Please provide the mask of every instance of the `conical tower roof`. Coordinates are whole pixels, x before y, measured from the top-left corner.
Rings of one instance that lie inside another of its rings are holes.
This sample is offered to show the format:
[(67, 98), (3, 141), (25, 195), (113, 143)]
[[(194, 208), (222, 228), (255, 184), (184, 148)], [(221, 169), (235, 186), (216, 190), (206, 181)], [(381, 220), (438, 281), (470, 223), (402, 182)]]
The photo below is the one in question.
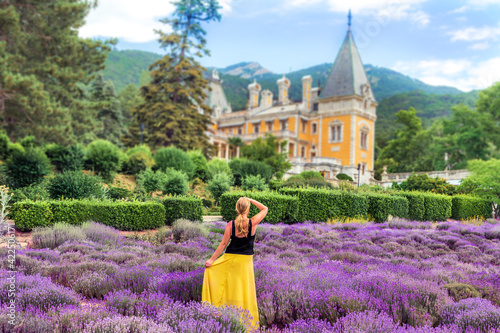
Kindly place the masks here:
[[(363, 96), (363, 86), (369, 83), (366, 73), (357, 48), (354, 42), (350, 28), (350, 18), (348, 31), (325, 84), (321, 91), (319, 99), (325, 99), (331, 97), (335, 97), (355, 95)], [(369, 95), (374, 102), (375, 100), (373, 93), (371, 89), (369, 89)]]

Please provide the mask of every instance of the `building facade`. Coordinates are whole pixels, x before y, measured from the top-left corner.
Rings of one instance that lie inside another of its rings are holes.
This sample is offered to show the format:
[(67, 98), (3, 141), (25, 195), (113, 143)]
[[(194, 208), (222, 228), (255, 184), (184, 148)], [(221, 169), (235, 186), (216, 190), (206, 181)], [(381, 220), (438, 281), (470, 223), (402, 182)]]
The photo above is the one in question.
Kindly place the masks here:
[(287, 141), (286, 151), (293, 166), (288, 175), (297, 174), (305, 170), (313, 170), (321, 172), (327, 178), (333, 178), (340, 173), (345, 173), (357, 181), (359, 173), (361, 184), (373, 181), (374, 159), (374, 147), (376, 112), (377, 103), (375, 99), (358, 51), (353, 39), (349, 23), (348, 31), (326, 81), (322, 88), (312, 88), (312, 77), (308, 75), (302, 78), (302, 101), (295, 103), (290, 101), (289, 96), (290, 80), (284, 75), (277, 82), (279, 92), (276, 100), (270, 90), (262, 90), (257, 80), (248, 86), (249, 95), (248, 108), (244, 110), (233, 112), (224, 95), (218, 75), (214, 72), (210, 81), (212, 90), (209, 94), (207, 105), (213, 108), (213, 126), (210, 133), (212, 143), (216, 145), (218, 157), (228, 159), (239, 155), (238, 149), (231, 149), (228, 140), (233, 137), (240, 137), (245, 143), (249, 144), (258, 137), (263, 137), (268, 133), (273, 135), (280, 141)]

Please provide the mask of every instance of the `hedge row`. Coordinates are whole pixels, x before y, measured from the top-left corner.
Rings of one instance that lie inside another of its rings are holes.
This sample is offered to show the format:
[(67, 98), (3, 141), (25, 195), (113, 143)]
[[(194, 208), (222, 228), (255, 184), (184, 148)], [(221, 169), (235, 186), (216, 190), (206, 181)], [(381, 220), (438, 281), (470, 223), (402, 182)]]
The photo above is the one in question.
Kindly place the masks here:
[[(241, 197), (248, 197), (260, 202), (269, 208), (268, 213), (262, 222), (273, 223), (280, 223), (278, 222), (292, 223), (297, 221), (297, 217), (299, 205), (299, 200), (295, 197), (280, 194), (276, 192), (261, 192), (239, 191), (237, 192), (229, 192), (222, 195), (219, 202), (221, 207), (221, 214), (224, 220), (229, 221), (235, 219), (237, 215), (235, 208), (237, 200)], [(260, 211), (253, 205), (252, 205), (248, 216), (253, 216)]]
[(282, 188), (278, 191), (283, 194), (290, 195), (297, 197), (299, 201), (299, 212), (296, 220), (300, 222), (307, 221), (326, 221), (330, 219), (342, 216), (351, 217), (366, 217), (368, 213), (368, 208), (369, 204), (366, 196), (360, 195), (345, 191), (334, 191), (326, 189), (302, 188)]
[(82, 200), (36, 201), (22, 201), (14, 204), (11, 211), (16, 226), (19, 230), (28, 231), (36, 227), (49, 226), (57, 222), (64, 222), (77, 225), (90, 220), (114, 227), (119, 230), (128, 230), (137, 231), (157, 228), (166, 224), (171, 225), (173, 221), (183, 218), (195, 221), (202, 221), (202, 201), (199, 197), (179, 196), (173, 196), (161, 199), (156, 202), (138, 202)]
[(198, 197), (186, 196), (170, 196), (160, 200), (164, 206), (166, 210), (165, 219), (165, 224), (170, 225), (176, 220), (182, 218), (187, 219), (193, 221), (198, 221), (202, 222), (203, 206), (202, 199)]
[(452, 197), (446, 195), (442, 195), (430, 193), (414, 192), (401, 192), (394, 195), (405, 197), (408, 201), (409, 205), (409, 218), (418, 221), (445, 221), (451, 217), (452, 209)]
[(408, 201), (406, 198), (377, 193), (363, 193), (363, 195), (367, 197), (369, 205), (368, 208), (368, 216), (374, 219), (374, 221), (378, 223), (382, 223), (388, 220), (390, 214), (395, 217), (407, 218), (408, 216), (409, 206)]
[(16, 228), (22, 231), (28, 231), (36, 227), (40, 227), (49, 226), (57, 222), (64, 222), (77, 225), (87, 221), (95, 221), (115, 228), (121, 230), (132, 230), (136, 231), (157, 228), (165, 224), (165, 209), (163, 205), (155, 202), (118, 202), (77, 200), (65, 201), (60, 201), (24, 201), (15, 203), (12, 210), (15, 221)]
[(451, 217), (456, 220), (459, 220), (476, 217), (481, 217), (485, 219), (492, 217), (492, 206), (491, 202), (480, 198), (470, 196), (462, 195), (457, 195), (452, 197), (452, 212)]

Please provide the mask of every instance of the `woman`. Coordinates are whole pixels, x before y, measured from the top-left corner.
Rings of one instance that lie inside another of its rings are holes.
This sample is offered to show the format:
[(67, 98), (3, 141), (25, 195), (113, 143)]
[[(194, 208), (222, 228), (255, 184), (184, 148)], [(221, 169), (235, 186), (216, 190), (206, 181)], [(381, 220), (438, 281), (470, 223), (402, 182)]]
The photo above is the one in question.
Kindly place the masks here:
[[(202, 294), (202, 302), (207, 302), (216, 306), (230, 305), (248, 310), (252, 318), (252, 325), (254, 329), (258, 328), (259, 319), (256, 295), (253, 262), (253, 250), (256, 228), (268, 212), (268, 208), (259, 202), (242, 196), (236, 203), (236, 210), (238, 214), (235, 220), (227, 223), (222, 241), (210, 259), (206, 260)], [(250, 219), (247, 217), (252, 203), (261, 211)], [(229, 244), (224, 255), (217, 259), (226, 247)]]

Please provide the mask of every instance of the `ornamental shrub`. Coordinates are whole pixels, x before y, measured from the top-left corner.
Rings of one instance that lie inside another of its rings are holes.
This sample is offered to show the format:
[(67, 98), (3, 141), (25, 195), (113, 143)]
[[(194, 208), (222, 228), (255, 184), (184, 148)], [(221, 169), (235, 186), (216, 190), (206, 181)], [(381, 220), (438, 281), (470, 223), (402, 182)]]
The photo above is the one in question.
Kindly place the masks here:
[(83, 147), (79, 145), (75, 145), (67, 147), (59, 144), (49, 144), (45, 149), (46, 154), (50, 158), (52, 166), (53, 164), (59, 172), (70, 171), (78, 171), (83, 169), (84, 163), (85, 153)]
[(108, 198), (114, 200), (120, 200), (125, 198), (129, 198), (132, 194), (132, 192), (127, 189), (118, 187), (110, 186), (107, 193)]
[(29, 186), (23, 187), (12, 191), (12, 197), (8, 204), (12, 205), (16, 202), (28, 200), (37, 201), (50, 200), (50, 195), (47, 189), (48, 182), (45, 180), (37, 184), (33, 184)]
[(131, 148), (126, 151), (126, 158), (123, 164), (122, 169), (124, 173), (134, 175), (138, 174), (143, 171), (154, 166), (154, 160), (149, 146), (145, 145), (138, 145), (132, 148)]
[(268, 189), (268, 185), (266, 184), (264, 179), (259, 175), (249, 175), (245, 177), (244, 178), (242, 182), (242, 189), (245, 190), (250, 190), (267, 191)]
[(452, 213), (451, 217), (456, 220), (460, 220), (478, 216), (487, 219), (492, 217), (492, 213), (493, 211), (491, 202), (487, 200), (481, 198), (465, 195), (456, 195), (452, 197)]
[(162, 204), (155, 202), (137, 202), (82, 200), (59, 200), (57, 201), (29, 201), (17, 202), (13, 206), (16, 228), (22, 231), (29, 231), (35, 227), (50, 226), (57, 222), (65, 222), (69, 224), (79, 225), (87, 221), (94, 221), (114, 228), (120, 230), (135, 230), (137, 231), (157, 228), (165, 224), (165, 208)]
[(164, 194), (179, 195), (183, 195), (187, 193), (189, 189), (188, 176), (184, 172), (173, 169), (167, 169), (166, 176), (161, 183), (161, 189)]
[(390, 214), (395, 217), (398, 217), (406, 219), (409, 218), (409, 201), (405, 197), (397, 196), (391, 196), (393, 202), (392, 203), (392, 210)]
[(165, 215), (165, 225), (171, 225), (175, 220), (182, 219), (186, 219), (192, 221), (202, 221), (202, 199), (198, 197), (194, 196), (168, 196), (158, 201), (164, 206), (166, 212)]
[(40, 148), (29, 148), (24, 151), (16, 151), (12, 153), (6, 163), (7, 170), (7, 174), (9, 178), (9, 183), (12, 188), (20, 188), (41, 182), (45, 176), (51, 172), (51, 168), (50, 161), (45, 154)]
[(193, 150), (188, 153), (189, 156), (195, 167), (194, 174), (193, 178), (198, 178), (206, 182), (209, 180), (208, 162), (203, 154), (200, 150)]
[(243, 180), (246, 176), (251, 175), (258, 175), (262, 176), (265, 180), (266, 184), (269, 182), (273, 174), (272, 167), (264, 162), (259, 161), (255, 161), (242, 158), (236, 158), (229, 161), (229, 166), (231, 170), (234, 177), (234, 185), (241, 186)]
[(75, 199), (94, 198), (103, 199), (105, 196), (105, 192), (103, 187), (101, 184), (101, 179), (98, 177), (86, 174), (81, 171), (66, 171), (66, 172), (54, 175), (56, 177), (51, 178), (48, 185), (48, 191), (52, 199)]
[(227, 192), (230, 190), (232, 181), (232, 177), (226, 173), (220, 173), (216, 174), (208, 184), (207, 189), (208, 189), (215, 200), (216, 204), (219, 200), (219, 199), (223, 193)]
[[(275, 223), (279, 223), (283, 222), (288, 223), (292, 223), (296, 222), (299, 211), (299, 201), (296, 197), (280, 194), (276, 192), (269, 192), (265, 191), (261, 192), (237, 191), (225, 193), (220, 197), (221, 214), (224, 220), (227, 221), (233, 220), (236, 216), (236, 211), (235, 209), (237, 200), (241, 197), (248, 197), (257, 200), (269, 208), (268, 213), (262, 222)], [(255, 215), (260, 211), (253, 205), (250, 206), (249, 218)]]
[(172, 232), (174, 240), (178, 242), (182, 242), (199, 237), (206, 237), (208, 234), (208, 229), (200, 223), (196, 223), (191, 221), (187, 219), (178, 219), (173, 223), (172, 228)]
[(232, 175), (231, 169), (226, 161), (222, 159), (216, 158), (214, 158), (207, 163), (208, 167), (208, 175), (209, 179), (211, 179), (217, 174), (222, 172), (228, 174), (228, 175)]
[(164, 172), (169, 168), (184, 172), (188, 176), (188, 180), (191, 180), (193, 178), (195, 171), (195, 165), (192, 161), (187, 153), (176, 147), (170, 146), (172, 147), (161, 148), (154, 154), (155, 168)]
[(56, 223), (50, 227), (40, 228), (35, 228), (32, 233), (33, 248), (41, 249), (45, 248), (54, 249), (60, 245), (67, 241), (81, 241), (86, 238), (85, 234), (82, 229), (76, 226), (64, 223)]
[(147, 169), (140, 173), (137, 178), (137, 184), (140, 190), (148, 194), (151, 194), (162, 189), (162, 186), (166, 179), (166, 174), (160, 171), (156, 171), (156, 172), (151, 169)]
[(124, 159), (124, 154), (117, 146), (110, 142), (105, 140), (96, 140), (88, 145), (86, 153), (86, 165), (92, 170), (98, 173), (108, 182), (112, 182), (117, 171), (119, 170)]
[(340, 173), (338, 174), (337, 174), (336, 178), (339, 180), (347, 180), (352, 182), (354, 180), (351, 177), (344, 173)]
[(482, 295), (474, 286), (462, 283), (457, 283), (453, 282), (455, 283), (448, 283), (442, 287), (449, 291), (448, 292), (455, 302), (457, 302), (463, 299), (475, 297), (482, 297)]

